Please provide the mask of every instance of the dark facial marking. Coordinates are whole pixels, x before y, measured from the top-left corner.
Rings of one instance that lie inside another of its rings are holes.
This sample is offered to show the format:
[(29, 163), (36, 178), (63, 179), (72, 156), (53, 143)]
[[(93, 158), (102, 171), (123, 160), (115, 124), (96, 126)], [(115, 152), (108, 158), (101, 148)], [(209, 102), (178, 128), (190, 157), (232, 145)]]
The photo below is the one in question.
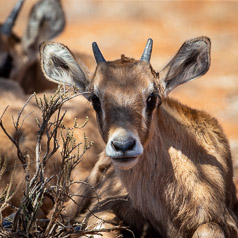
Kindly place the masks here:
[(11, 55), (9, 54), (7, 54), (7, 57), (5, 59), (3, 64), (1, 65), (0, 66), (0, 77), (7, 78), (11, 77), (10, 76), (11, 71), (13, 67), (13, 59)]
[(104, 137), (105, 133), (106, 134), (103, 128), (102, 111), (101, 103), (99, 98), (96, 94), (92, 94), (89, 98), (90, 103), (91, 102), (94, 109), (96, 113), (98, 124), (99, 122), (99, 126), (100, 132), (102, 136), (106, 143), (106, 139)]
[(91, 101), (94, 109), (97, 113), (101, 111), (101, 103), (99, 98), (94, 93), (90, 98), (89, 100)]

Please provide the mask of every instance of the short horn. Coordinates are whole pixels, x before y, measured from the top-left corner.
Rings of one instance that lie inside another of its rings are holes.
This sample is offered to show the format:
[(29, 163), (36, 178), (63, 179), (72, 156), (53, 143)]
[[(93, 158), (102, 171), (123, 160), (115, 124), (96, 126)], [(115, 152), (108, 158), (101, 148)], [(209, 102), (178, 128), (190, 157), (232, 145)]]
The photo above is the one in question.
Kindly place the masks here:
[(13, 26), (14, 26), (15, 22), (20, 11), (24, 2), (24, 0), (18, 0), (18, 1), (15, 6), (14, 8), (6, 20), (4, 24), (3, 24), (1, 29), (1, 33), (9, 36), (11, 34)]
[(153, 41), (150, 37), (147, 41), (144, 51), (141, 57), (141, 61), (144, 61), (149, 63), (150, 61), (152, 50), (153, 45)]
[(106, 62), (106, 61), (103, 56), (96, 42), (93, 42), (92, 45), (94, 56), (97, 63), (98, 64), (101, 62)]

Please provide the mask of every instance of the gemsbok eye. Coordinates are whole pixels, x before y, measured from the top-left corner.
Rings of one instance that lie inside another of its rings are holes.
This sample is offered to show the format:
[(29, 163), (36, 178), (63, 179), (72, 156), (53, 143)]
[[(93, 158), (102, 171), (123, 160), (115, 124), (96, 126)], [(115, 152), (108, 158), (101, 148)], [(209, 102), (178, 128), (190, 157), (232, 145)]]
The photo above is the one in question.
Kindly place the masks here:
[(90, 99), (92, 103), (94, 110), (98, 112), (99, 111), (101, 110), (101, 103), (99, 98), (94, 93)]
[(156, 98), (157, 98), (155, 94), (153, 93), (151, 93), (147, 99), (146, 104), (147, 102), (147, 110), (153, 110), (155, 108), (156, 102)]

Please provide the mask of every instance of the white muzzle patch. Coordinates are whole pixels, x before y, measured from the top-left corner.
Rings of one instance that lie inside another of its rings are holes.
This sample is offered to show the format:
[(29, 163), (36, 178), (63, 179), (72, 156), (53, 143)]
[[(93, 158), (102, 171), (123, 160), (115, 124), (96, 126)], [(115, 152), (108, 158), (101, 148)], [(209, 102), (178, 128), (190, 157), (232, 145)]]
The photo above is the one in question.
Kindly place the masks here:
[(120, 169), (129, 169), (133, 167), (137, 164), (138, 160), (138, 158), (143, 152), (143, 147), (138, 136), (133, 133), (122, 128), (116, 130), (110, 137), (106, 146), (106, 152), (107, 156), (111, 158), (113, 162), (114, 165)]

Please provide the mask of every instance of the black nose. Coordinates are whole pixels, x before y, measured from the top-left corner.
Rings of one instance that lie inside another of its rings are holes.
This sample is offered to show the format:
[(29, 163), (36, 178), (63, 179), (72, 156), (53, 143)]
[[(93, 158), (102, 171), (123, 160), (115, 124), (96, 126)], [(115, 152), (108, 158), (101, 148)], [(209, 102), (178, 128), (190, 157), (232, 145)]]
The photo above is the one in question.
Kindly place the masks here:
[(117, 151), (121, 151), (126, 152), (124, 151), (132, 150), (136, 143), (135, 139), (131, 138), (126, 139), (128, 140), (113, 140), (111, 143), (112, 147)]

